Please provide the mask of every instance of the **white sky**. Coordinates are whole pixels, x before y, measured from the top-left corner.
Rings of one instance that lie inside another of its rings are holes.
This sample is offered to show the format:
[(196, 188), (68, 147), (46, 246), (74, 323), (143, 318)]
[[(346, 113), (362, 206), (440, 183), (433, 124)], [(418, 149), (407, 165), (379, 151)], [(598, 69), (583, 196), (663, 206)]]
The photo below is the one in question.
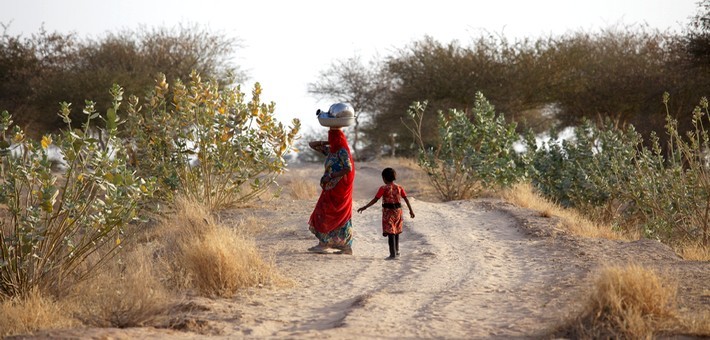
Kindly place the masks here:
[(242, 42), (234, 61), (249, 75), (251, 82), (242, 90), (249, 94), (254, 80), (260, 82), (263, 88), (262, 101), (276, 103), (276, 117), (287, 124), (294, 118), (300, 118), (305, 128), (317, 126), (315, 109), (327, 110), (331, 102), (318, 101), (307, 93), (307, 84), (315, 82), (320, 71), (328, 69), (332, 62), (359, 55), (364, 62), (375, 56), (382, 57), (428, 35), (445, 44), (456, 39), (464, 45), (484, 31), (505, 35), (511, 39), (547, 35), (556, 35), (579, 30), (596, 30), (617, 25), (645, 25), (663, 30), (681, 31), (697, 11), (697, 0), (495, 0), (487, 1), (453, 0), (422, 1), (416, 0), (355, 0), (346, 2), (333, 0), (249, 0), (203, 0), (197, 1), (175, 0), (0, 0), (0, 23), (10, 24), (9, 33), (28, 35), (37, 32), (43, 23), (47, 31), (74, 32), (82, 36), (101, 37), (105, 32), (136, 28), (140, 25), (173, 27), (179, 24), (197, 24), (204, 28), (237, 38)]

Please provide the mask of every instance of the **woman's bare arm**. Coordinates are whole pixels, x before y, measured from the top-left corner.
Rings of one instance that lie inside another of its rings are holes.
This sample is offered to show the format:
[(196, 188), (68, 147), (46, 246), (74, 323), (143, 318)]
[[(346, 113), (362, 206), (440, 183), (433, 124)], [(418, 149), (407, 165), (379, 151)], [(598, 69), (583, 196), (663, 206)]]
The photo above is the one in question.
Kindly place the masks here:
[(328, 146), (328, 142), (326, 141), (313, 141), (309, 142), (309, 147), (318, 152), (325, 154), (326, 152), (326, 147)]

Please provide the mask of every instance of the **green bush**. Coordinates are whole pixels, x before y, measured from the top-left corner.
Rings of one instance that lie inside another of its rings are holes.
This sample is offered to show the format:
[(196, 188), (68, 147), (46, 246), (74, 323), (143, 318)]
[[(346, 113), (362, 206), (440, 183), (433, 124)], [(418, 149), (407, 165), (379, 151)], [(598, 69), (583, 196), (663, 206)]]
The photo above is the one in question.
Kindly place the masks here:
[(431, 182), (444, 200), (454, 200), (470, 198), (479, 194), (481, 189), (486, 188), (511, 185), (524, 175), (524, 166), (519, 165), (523, 159), (513, 150), (513, 144), (520, 138), (515, 131), (515, 124), (506, 124), (503, 116), (495, 114), (494, 108), (479, 91), (476, 95), (475, 103), (470, 115), (461, 110), (451, 109), (445, 114), (439, 110), (438, 117), (438, 134), (433, 145), (425, 144), (422, 132), (426, 103), (415, 102), (409, 109), (410, 123), (409, 127), (419, 148), (419, 164), (427, 173)]
[[(659, 139), (654, 133), (646, 144), (632, 126), (622, 130), (608, 121), (603, 128), (599, 128), (587, 121), (575, 129), (575, 137), (560, 144), (549, 141), (533, 153), (531, 177), (533, 184), (546, 196), (568, 207), (574, 207), (591, 217), (609, 220), (620, 227), (629, 228), (640, 228), (644, 236), (670, 243), (686, 240), (698, 241), (708, 245), (710, 217), (710, 183), (709, 134), (705, 127), (708, 123), (708, 103), (704, 98), (694, 112), (692, 120), (693, 130), (684, 135), (679, 131), (677, 121), (672, 119), (668, 109), (666, 131), (669, 141), (667, 151), (662, 147)], [(528, 148), (535, 148), (534, 142), (528, 142)], [(668, 105), (667, 93), (664, 97), (664, 103)]]
[(290, 151), (301, 123), (296, 118), (288, 129), (274, 119), (274, 104), (260, 103), (261, 86), (257, 83), (252, 93), (252, 100), (247, 102), (239, 87), (222, 89), (214, 82), (204, 82), (197, 73), (193, 71), (189, 84), (177, 81), (169, 97), (169, 86), (164, 77), (157, 79), (155, 89), (147, 97), (142, 106), (136, 97), (129, 98), (128, 119), (125, 138), (132, 144), (131, 163), (141, 176), (152, 177), (158, 179), (159, 197), (170, 200), (178, 193), (205, 204), (213, 210), (252, 199), (268, 188), (285, 168), (286, 164), (283, 157)]
[[(0, 298), (24, 295), (35, 289), (57, 293), (63, 290), (67, 282), (83, 279), (119, 249), (128, 224), (138, 218), (138, 204), (152, 192), (152, 184), (138, 177), (127, 167), (125, 151), (117, 139), (117, 127), (121, 122), (116, 114), (122, 100), (122, 89), (116, 85), (111, 91), (114, 101), (105, 118), (104, 140), (95, 139), (90, 133), (94, 120), (100, 116), (94, 109), (94, 103), (88, 101), (83, 111), (87, 118), (81, 129), (73, 129), (69, 115), (69, 104), (63, 103), (60, 114), (69, 127), (54, 141), (52, 136), (44, 136), (40, 142), (27, 139), (21, 129), (12, 125), (11, 117), (5, 110), (0, 117), (0, 156), (3, 162), (0, 171), (0, 210), (0, 229), (2, 240), (0, 247)], [(51, 145), (56, 145), (66, 164), (64, 174), (53, 173), (48, 151)]]
[(641, 136), (631, 127), (625, 130), (616, 128), (616, 124), (610, 120), (606, 121), (604, 128), (599, 128), (588, 120), (583, 120), (581, 125), (576, 127), (572, 138), (558, 142), (555, 133), (538, 148), (534, 140), (528, 138), (527, 149), (533, 151), (530, 157), (532, 159), (531, 180), (541, 193), (566, 207), (572, 207), (585, 211), (592, 212), (613, 202), (613, 192), (634, 173), (633, 164), (628, 161), (636, 155), (636, 148), (641, 144)]
[[(652, 135), (651, 148), (642, 148), (631, 161), (635, 164), (634, 175), (620, 181), (619, 195), (630, 201), (638, 214), (643, 217), (644, 233), (647, 237), (653, 237), (669, 242), (686, 240), (699, 241), (704, 245), (708, 245), (710, 234), (710, 165), (708, 155), (710, 148), (709, 134), (706, 128), (708, 121), (708, 101), (704, 97), (693, 112), (692, 123), (693, 129), (684, 136), (678, 129), (678, 122), (668, 113), (666, 117), (667, 122), (666, 129), (669, 138), (668, 151), (663, 151), (658, 138)], [(668, 94), (664, 94), (664, 103), (668, 108)]]

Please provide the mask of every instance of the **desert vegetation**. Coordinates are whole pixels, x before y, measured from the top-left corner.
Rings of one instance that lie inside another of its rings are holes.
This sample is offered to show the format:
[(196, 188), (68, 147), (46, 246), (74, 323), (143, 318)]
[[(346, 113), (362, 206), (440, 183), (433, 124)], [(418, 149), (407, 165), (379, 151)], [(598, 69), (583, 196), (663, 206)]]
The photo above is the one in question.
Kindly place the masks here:
[(710, 314), (686, 316), (679, 311), (676, 304), (677, 285), (674, 281), (642, 266), (632, 264), (624, 266), (607, 266), (600, 269), (591, 291), (584, 303), (582, 311), (567, 324), (559, 329), (555, 336), (590, 339), (606, 338), (647, 339), (663, 334), (670, 334), (680, 330), (690, 335), (700, 335), (709, 333), (708, 324)]
[[(260, 256), (247, 230), (259, 230), (265, 222), (246, 217), (233, 227), (224, 226), (214, 215), (223, 209), (244, 206), (273, 188), (276, 180), (288, 167), (284, 157), (295, 148), (301, 122), (286, 126), (274, 118), (275, 103), (262, 103), (260, 83), (252, 89), (250, 101), (239, 87), (239, 70), (223, 60), (234, 49), (236, 41), (192, 28), (118, 33), (97, 41), (82, 41), (73, 36), (42, 31), (26, 39), (3, 34), (0, 46), (0, 111), (0, 138), (0, 312), (0, 336), (48, 328), (87, 325), (103, 327), (170, 326), (170, 311), (180, 307), (175, 297), (188, 292), (211, 298), (231, 298), (244, 288), (285, 282), (271, 263)], [(353, 145), (358, 160), (397, 155), (416, 163), (441, 201), (465, 200), (493, 194), (519, 206), (539, 211), (541, 216), (558, 218), (564, 231), (586, 237), (628, 240), (648, 237), (672, 246), (684, 259), (710, 261), (710, 185), (708, 154), (710, 146), (707, 69), (707, 7), (683, 34), (629, 27), (512, 42), (487, 35), (474, 39), (471, 46), (439, 42), (427, 37), (365, 67), (359, 58), (336, 62), (308, 89), (312, 94), (353, 103), (358, 113)], [(583, 311), (558, 333), (575, 337), (645, 338), (677, 331), (707, 336), (707, 316), (685, 316), (674, 308), (676, 286), (642, 267), (604, 268)], [(313, 199), (318, 190), (302, 181), (293, 181), (279, 191), (296, 200)], [(570, 126), (573, 137), (559, 142), (557, 131)], [(59, 150), (60, 160), (49, 158), (50, 147)]]
[[(288, 153), (298, 131), (298, 120), (289, 129), (273, 119), (273, 104), (261, 104), (259, 84), (255, 85), (251, 101), (237, 88), (221, 88), (216, 81), (204, 81), (193, 71), (187, 84), (177, 80), (173, 91), (168, 95), (169, 84), (164, 76), (157, 78), (155, 88), (141, 100), (136, 96), (128, 96), (128, 105), (124, 105), (124, 89), (116, 84), (110, 90), (112, 105), (103, 113), (98, 112), (95, 103), (87, 101), (79, 127), (75, 126), (69, 103), (61, 103), (59, 114), (66, 126), (59, 134), (46, 134), (38, 142), (26, 135), (6, 110), (0, 117), (1, 156), (0, 193), (2, 204), (0, 227), (3, 238), (0, 249), (0, 294), (3, 310), (10, 316), (2, 326), (2, 335), (76, 324), (117, 327), (166, 324), (168, 311), (175, 305), (175, 293), (193, 290), (205, 296), (232, 296), (241, 288), (274, 282), (276, 276), (243, 233), (214, 221), (212, 215), (226, 206), (247, 202), (266, 190), (286, 165), (283, 156)], [(60, 160), (50, 158), (49, 149), (54, 146), (59, 150)], [(58, 314), (63, 307), (72, 310), (70, 314)], [(37, 316), (22, 315), (22, 309)]]
[(66, 126), (56, 114), (60, 102), (74, 103), (68, 115), (79, 125), (85, 117), (81, 111), (85, 100), (93, 100), (98, 112), (105, 112), (110, 106), (112, 99), (107, 90), (114, 84), (119, 84), (129, 93), (142, 97), (144, 92), (152, 88), (154, 79), (162, 72), (171, 83), (179, 79), (188, 80), (192, 71), (196, 71), (204, 77), (217, 80), (221, 86), (229, 86), (244, 79), (245, 75), (230, 60), (239, 47), (239, 41), (218, 32), (214, 32), (195, 25), (182, 25), (170, 28), (163, 27), (153, 28), (145, 27), (117, 32), (110, 32), (95, 38), (80, 37), (73, 33), (49, 32), (43, 29), (29, 36), (13, 35), (7, 32), (11, 24), (2, 24), (0, 39), (0, 110), (6, 110), (13, 114), (17, 124), (33, 137), (38, 138), (44, 134), (57, 132)]

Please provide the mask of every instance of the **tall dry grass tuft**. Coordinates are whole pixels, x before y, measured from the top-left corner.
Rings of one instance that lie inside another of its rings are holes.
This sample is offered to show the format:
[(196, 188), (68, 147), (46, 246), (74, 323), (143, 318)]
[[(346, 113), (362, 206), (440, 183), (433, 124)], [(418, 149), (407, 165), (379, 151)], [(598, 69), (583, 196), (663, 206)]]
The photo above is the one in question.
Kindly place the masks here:
[(676, 251), (682, 258), (686, 260), (697, 261), (710, 261), (710, 246), (705, 246), (700, 243), (685, 243), (677, 246)]
[(183, 263), (188, 272), (192, 274), (193, 286), (203, 295), (209, 296), (232, 297), (240, 288), (251, 287), (266, 282), (272, 274), (272, 267), (262, 260), (253, 244), (240, 236), (234, 231), (223, 226), (219, 226), (208, 231), (201, 237), (190, 240), (181, 245)]
[(168, 317), (168, 313), (173, 304), (171, 295), (159, 280), (160, 276), (154, 264), (153, 254), (155, 250), (150, 244), (144, 244), (121, 254), (102, 271), (94, 277), (76, 286), (70, 299), (77, 316), (86, 324), (101, 327), (113, 327), (126, 328), (160, 324)]
[(73, 327), (79, 324), (78, 320), (72, 318), (62, 303), (55, 301), (40, 294), (37, 290), (33, 290), (24, 298), (18, 297), (0, 302), (0, 338), (13, 335), (26, 334), (38, 330), (44, 330)]
[(293, 199), (300, 200), (310, 200), (318, 196), (318, 187), (316, 182), (310, 181), (297, 180), (293, 180), (288, 182), (286, 186), (290, 195)]
[[(679, 331), (676, 333), (681, 333), (686, 335), (693, 336), (701, 338), (710, 338), (710, 311), (705, 311), (697, 315), (691, 315), (687, 316), (680, 320), (678, 325)], [(709, 294), (705, 294), (706, 296)]]
[(248, 240), (236, 230), (215, 222), (207, 208), (198, 203), (178, 197), (175, 204), (175, 213), (162, 221), (157, 233), (160, 237), (162, 245), (161, 260), (169, 276), (166, 280), (173, 289), (195, 289), (205, 296), (231, 297), (240, 289), (277, 281), (279, 277), (275, 271), (273, 265), (263, 260), (259, 255), (254, 244)]
[(538, 211), (544, 217), (556, 217), (560, 219), (563, 228), (573, 234), (586, 237), (611, 239), (613, 240), (628, 239), (629, 237), (613, 230), (610, 225), (600, 225), (592, 222), (577, 212), (571, 209), (565, 209), (534, 192), (532, 185), (529, 183), (523, 183), (515, 185), (511, 188), (506, 190), (501, 193), (502, 198), (511, 203), (517, 206)]
[(628, 265), (624, 267), (610, 266), (602, 268), (583, 311), (576, 319), (569, 323), (561, 333), (572, 338), (593, 339), (649, 339), (660, 333), (678, 330), (679, 318), (675, 305), (677, 289), (676, 285), (662, 279), (653, 271), (637, 265)]

